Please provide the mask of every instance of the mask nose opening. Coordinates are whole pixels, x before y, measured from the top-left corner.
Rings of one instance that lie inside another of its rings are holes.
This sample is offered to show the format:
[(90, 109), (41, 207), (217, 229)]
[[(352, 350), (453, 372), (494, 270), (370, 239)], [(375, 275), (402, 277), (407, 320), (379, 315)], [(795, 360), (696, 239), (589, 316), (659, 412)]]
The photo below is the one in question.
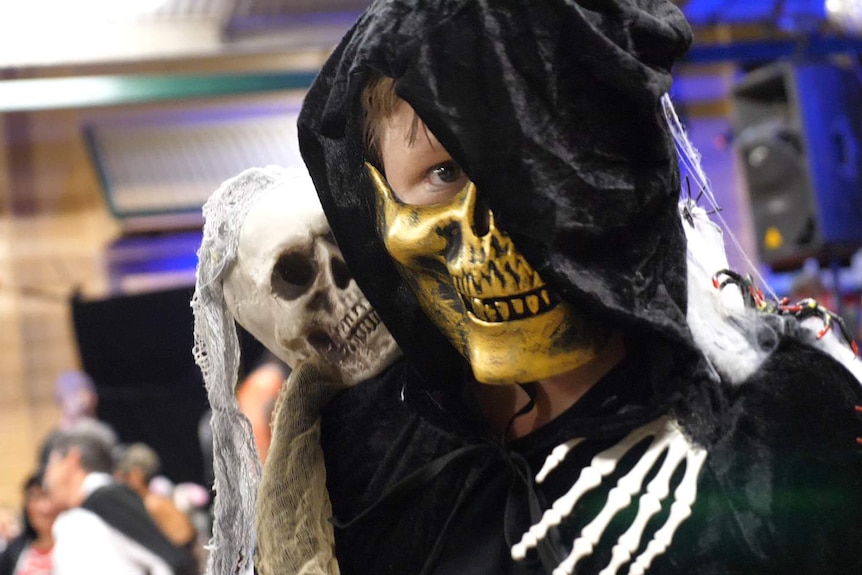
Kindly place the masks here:
[(491, 214), (490, 210), (481, 198), (477, 197), (474, 210), (472, 226), (477, 237), (484, 237), (490, 230)]

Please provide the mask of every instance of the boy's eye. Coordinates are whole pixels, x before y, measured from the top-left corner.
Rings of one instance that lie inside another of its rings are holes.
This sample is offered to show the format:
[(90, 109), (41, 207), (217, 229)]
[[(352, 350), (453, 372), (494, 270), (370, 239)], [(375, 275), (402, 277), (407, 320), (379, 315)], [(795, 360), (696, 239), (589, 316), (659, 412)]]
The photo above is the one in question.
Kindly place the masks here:
[(449, 161), (434, 167), (430, 169), (428, 175), (430, 183), (437, 185), (445, 185), (457, 182), (463, 175), (463, 173), (461, 169), (455, 162)]

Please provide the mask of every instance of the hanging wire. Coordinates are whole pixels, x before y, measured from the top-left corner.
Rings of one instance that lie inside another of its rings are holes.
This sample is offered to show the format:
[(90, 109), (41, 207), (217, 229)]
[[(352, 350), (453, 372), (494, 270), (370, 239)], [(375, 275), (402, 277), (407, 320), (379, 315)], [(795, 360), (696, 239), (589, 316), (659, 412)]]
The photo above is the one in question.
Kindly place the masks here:
[(708, 178), (703, 169), (701, 162), (701, 156), (688, 137), (687, 133), (679, 118), (669, 95), (665, 94), (661, 99), (664, 115), (671, 130), (679, 157), (687, 177), (694, 181), (700, 191), (698, 197), (702, 194), (706, 196), (712, 208), (711, 215), (715, 215), (720, 223), (725, 235), (730, 238), (737, 251), (765, 291), (775, 300), (779, 300), (778, 296), (765, 280), (758, 268), (749, 257), (736, 236), (721, 214), (721, 208), (718, 204)]

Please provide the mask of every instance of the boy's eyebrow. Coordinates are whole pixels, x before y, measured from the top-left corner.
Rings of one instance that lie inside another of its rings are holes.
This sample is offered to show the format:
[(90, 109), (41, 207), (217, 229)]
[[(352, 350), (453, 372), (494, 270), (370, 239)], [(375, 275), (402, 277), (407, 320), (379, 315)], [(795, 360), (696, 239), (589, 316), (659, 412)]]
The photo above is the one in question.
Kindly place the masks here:
[(407, 141), (409, 146), (413, 146), (416, 142), (419, 130), (421, 129), (429, 145), (432, 149), (436, 148), (433, 137), (425, 124), (414, 110), (410, 128), (407, 135)]

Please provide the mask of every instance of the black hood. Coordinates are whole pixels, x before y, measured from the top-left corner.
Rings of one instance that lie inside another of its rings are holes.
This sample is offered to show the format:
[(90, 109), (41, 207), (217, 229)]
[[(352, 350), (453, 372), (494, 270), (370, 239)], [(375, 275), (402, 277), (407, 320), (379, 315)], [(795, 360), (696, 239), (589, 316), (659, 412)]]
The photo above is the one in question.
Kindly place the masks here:
[(541, 276), (566, 300), (627, 328), (652, 334), (687, 348), (694, 348), (686, 323), (685, 240), (678, 215), (679, 173), (673, 141), (663, 117), (660, 99), (671, 87), (670, 65), (688, 48), (692, 34), (681, 12), (670, 1), (654, 0), (375, 0), (338, 46), (309, 91), (299, 118), (300, 147), (341, 250), (361, 287), (411, 361), (434, 374), (463, 362), (455, 350), (422, 312), (417, 301), (392, 264), (376, 232), (375, 192), (366, 171), (359, 96), (371, 70), (395, 78), (396, 93), (409, 104), (474, 182), (498, 223)]

